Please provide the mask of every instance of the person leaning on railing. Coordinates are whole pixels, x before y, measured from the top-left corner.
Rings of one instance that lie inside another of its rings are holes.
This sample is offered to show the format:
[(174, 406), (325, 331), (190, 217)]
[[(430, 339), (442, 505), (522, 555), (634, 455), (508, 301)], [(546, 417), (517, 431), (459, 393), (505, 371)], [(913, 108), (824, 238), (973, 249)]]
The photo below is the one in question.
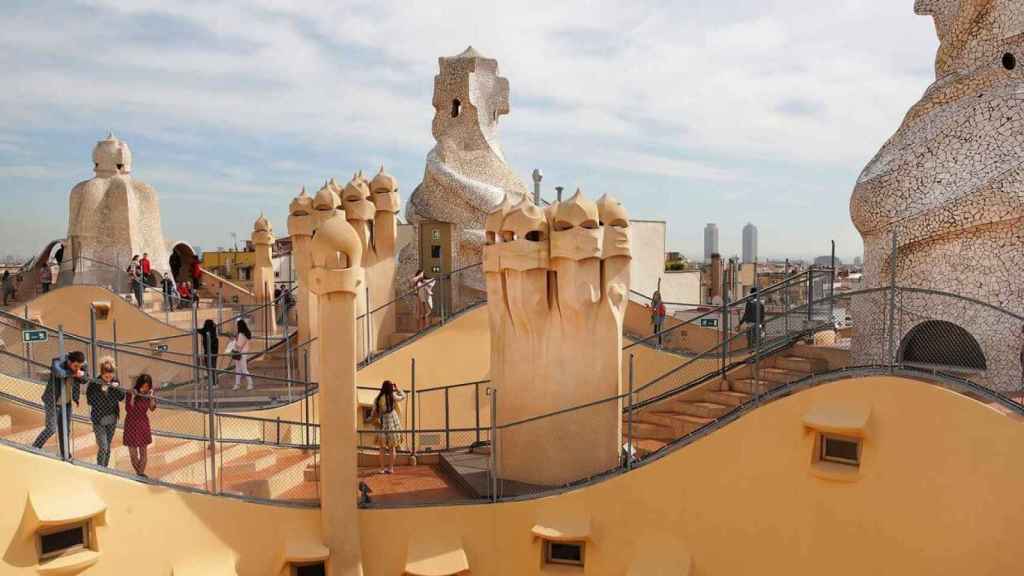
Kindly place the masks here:
[[(74, 351), (54, 358), (51, 365), (51, 372), (42, 397), (45, 415), (44, 427), (33, 443), (34, 448), (42, 448), (56, 431), (58, 438), (60, 455), (66, 458), (68, 454), (65, 442), (65, 430), (69, 424), (68, 419), (71, 413), (71, 401), (79, 405), (80, 387), (86, 377), (84, 370), (86, 366), (84, 353), (80, 351)], [(70, 397), (66, 396), (70, 387)]]
[(140, 477), (147, 478), (145, 472), (148, 456), (148, 447), (152, 442), (151, 428), (148, 413), (156, 410), (156, 400), (152, 393), (153, 387), (152, 378), (147, 374), (143, 373), (137, 377), (132, 390), (126, 395), (125, 406), (125, 417), (123, 437), (123, 444), (129, 448), (129, 454), (133, 468)]
[(91, 408), (90, 417), (98, 449), (96, 460), (97, 464), (105, 467), (109, 465), (112, 441), (120, 414), (119, 403), (126, 397), (116, 376), (116, 365), (112, 357), (104, 357), (99, 364), (99, 376), (89, 382), (86, 392), (87, 401)]

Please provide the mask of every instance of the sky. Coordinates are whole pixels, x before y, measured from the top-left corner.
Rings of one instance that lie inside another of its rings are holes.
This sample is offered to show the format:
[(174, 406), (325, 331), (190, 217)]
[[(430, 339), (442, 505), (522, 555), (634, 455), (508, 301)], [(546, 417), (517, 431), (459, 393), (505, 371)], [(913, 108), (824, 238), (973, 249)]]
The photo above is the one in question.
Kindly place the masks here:
[(760, 257), (803, 258), (827, 253), (833, 239), (842, 258), (861, 254), (861, 239), (850, 222), (848, 200), (858, 174), (933, 80), (936, 37), (931, 20), (913, 15), (913, 0), (804, 0), (450, 1), (224, 0), (5, 0), (0, 26), (0, 63), (5, 79), (0, 98), (0, 254), (28, 256), (67, 232), (68, 193), (76, 183), (92, 177), (91, 148), (111, 130), (133, 149), (133, 176), (159, 190), (165, 239), (186, 241), (207, 250), (232, 244), (231, 233), (247, 239), (257, 216), (265, 212), (279, 236), (286, 235), (287, 204), (304, 185), (312, 194), (329, 176), (345, 183), (356, 170), (375, 171), (382, 163), (399, 181), (404, 202), (422, 178), (425, 157), (431, 146), (432, 92), (438, 57), (457, 54), (470, 45), (499, 62), (500, 73), (511, 81), (511, 113), (501, 118), (499, 136), (507, 161), (529, 187), (533, 168), (544, 171), (544, 197), (554, 197), (553, 186), (582, 187), (593, 199), (608, 192), (622, 200), (633, 218), (668, 221), (667, 248), (700, 258), (706, 222), (719, 224), (721, 251), (728, 256), (741, 252), (741, 228), (748, 220), (759, 228)]

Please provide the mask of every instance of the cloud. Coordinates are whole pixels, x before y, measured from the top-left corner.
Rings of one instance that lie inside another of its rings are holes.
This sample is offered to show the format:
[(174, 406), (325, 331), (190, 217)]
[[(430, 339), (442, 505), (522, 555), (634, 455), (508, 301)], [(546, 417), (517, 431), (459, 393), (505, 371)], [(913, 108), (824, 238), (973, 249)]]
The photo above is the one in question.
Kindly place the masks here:
[[(705, 194), (663, 215), (664, 204), (637, 195), (630, 212), (668, 219), (678, 242), (703, 225), (691, 215), (738, 209), (726, 199), (743, 195), (751, 180), (780, 192), (807, 178), (837, 197), (848, 196), (854, 175), (892, 131), (929, 82), (936, 43), (931, 23), (913, 16), (909, 4), (887, 0), (700, 0), (672, 3), (650, 0), (484, 3), (468, 1), (383, 3), (366, 1), (199, 0), (85, 0), (74, 3), (40, 0), (11, 6), (0, 23), (0, 66), (17, 82), (0, 93), (0, 154), (23, 169), (0, 171), (0, 185), (43, 180), (40, 168), (53, 161), (80, 166), (74, 173), (88, 173), (88, 147), (108, 126), (138, 142), (138, 174), (160, 185), (168, 202), (190, 195), (225, 196), (253, 211), (280, 209), (281, 194), (383, 160), (412, 187), (422, 171), (422, 160), (430, 145), (431, 97), (437, 57), (457, 53), (469, 44), (497, 59), (512, 88), (512, 114), (502, 120), (502, 143), (517, 172), (527, 174), (534, 165), (563, 180), (622, 182), (622, 173), (661, 180), (661, 189), (716, 187), (718, 203)], [(759, 223), (765, 248), (803, 242), (818, 229), (772, 234), (773, 225)], [(165, 217), (165, 226), (181, 226), (181, 236), (206, 234), (189, 223)], [(828, 217), (829, 226), (850, 228), (848, 214), (839, 209)], [(74, 182), (47, 185), (54, 202)], [(791, 211), (815, 205), (797, 191)]]

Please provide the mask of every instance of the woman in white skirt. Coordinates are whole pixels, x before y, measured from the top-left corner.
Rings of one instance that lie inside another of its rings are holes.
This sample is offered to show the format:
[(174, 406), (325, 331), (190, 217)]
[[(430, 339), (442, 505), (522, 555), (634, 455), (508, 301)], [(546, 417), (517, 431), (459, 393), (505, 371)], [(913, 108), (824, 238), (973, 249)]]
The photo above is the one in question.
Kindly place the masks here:
[[(379, 393), (374, 402), (372, 417), (380, 427), (381, 431), (378, 435), (377, 442), (380, 449), (379, 457), (382, 474), (393, 474), (397, 450), (403, 443), (400, 413), (398, 402), (404, 400), (405, 396), (392, 381), (386, 379), (383, 383)], [(390, 452), (390, 464), (385, 468), (385, 455)]]
[(234, 360), (235, 376), (235, 383), (232, 390), (238, 390), (243, 376), (247, 379), (246, 390), (252, 390), (254, 386), (253, 381), (247, 366), (249, 346), (252, 339), (252, 335), (244, 319), (239, 319), (237, 323), (237, 333), (233, 342), (232, 359)]

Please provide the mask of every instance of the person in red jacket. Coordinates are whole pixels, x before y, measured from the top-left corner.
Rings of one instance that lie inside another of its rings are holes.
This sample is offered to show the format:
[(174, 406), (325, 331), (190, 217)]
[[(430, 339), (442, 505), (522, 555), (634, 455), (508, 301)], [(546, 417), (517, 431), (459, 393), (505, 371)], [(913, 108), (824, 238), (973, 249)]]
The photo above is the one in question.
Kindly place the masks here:
[(201, 284), (203, 273), (198, 259), (193, 259), (191, 267), (191, 271), (192, 283), (197, 291), (201, 286)]
[(151, 273), (152, 269), (151, 262), (148, 257), (148, 253), (144, 253), (141, 262), (140, 260), (144, 284), (151, 284)]
[(191, 305), (193, 297), (193, 293), (191, 289), (190, 283), (186, 281), (181, 283), (178, 287), (178, 290), (182, 305), (188, 304)]

